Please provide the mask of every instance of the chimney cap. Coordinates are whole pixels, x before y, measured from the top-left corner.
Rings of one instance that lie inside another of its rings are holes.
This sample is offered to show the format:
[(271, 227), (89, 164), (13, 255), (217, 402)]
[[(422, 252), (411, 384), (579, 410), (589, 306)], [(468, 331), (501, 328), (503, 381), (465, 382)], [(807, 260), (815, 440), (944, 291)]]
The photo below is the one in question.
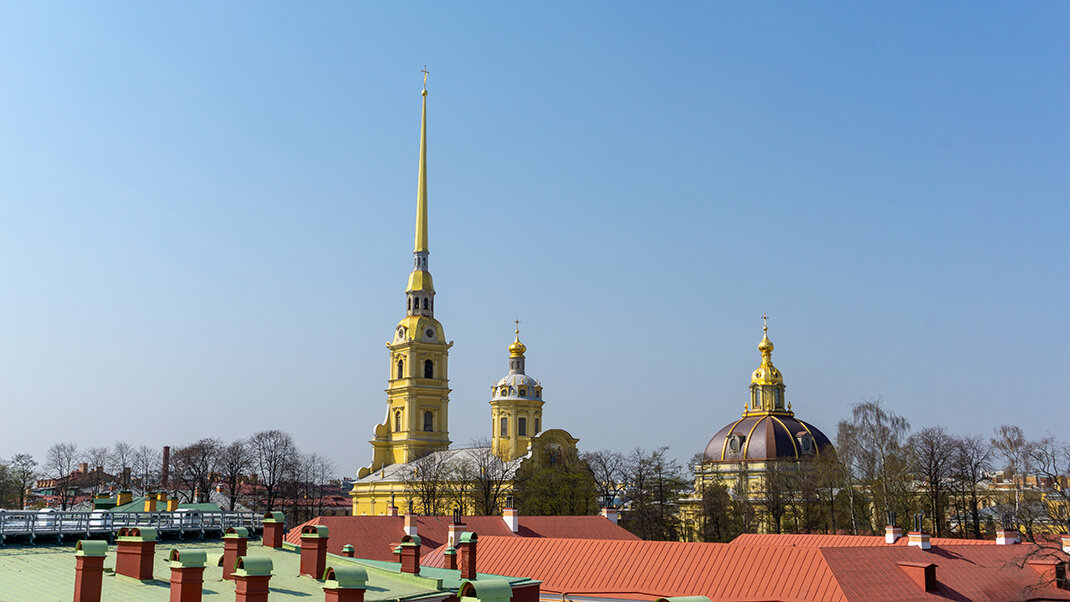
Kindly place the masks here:
[(106, 541), (92, 540), (79, 540), (76, 544), (75, 548), (76, 552), (76, 556), (99, 557), (105, 557), (107, 552), (108, 545)]
[(207, 551), (196, 549), (185, 549), (187, 550), (172, 549), (169, 554), (168, 558), (171, 563), (171, 568), (205, 567), (207, 561)]
[(329, 528), (325, 525), (304, 525), (301, 530), (300, 538), (329, 538)]
[(284, 513), (279, 511), (272, 511), (266, 512), (263, 516), (263, 523), (285, 523)]
[(367, 573), (364, 568), (357, 566), (327, 566), (322, 579), (326, 582), (323, 589), (365, 589), (367, 581)]
[(422, 541), (418, 535), (404, 535), (401, 540), (401, 544), (404, 545), (408, 544), (409, 545), (420, 546), (422, 543)]
[(464, 543), (477, 543), (478, 537), (476, 533), (467, 531), (461, 534), (459, 542)]
[(119, 529), (118, 536), (119, 540), (132, 541), (158, 541), (157, 529), (150, 527), (124, 527)]
[(234, 574), (240, 576), (271, 576), (273, 567), (271, 558), (266, 556), (239, 556), (236, 561)]
[(225, 530), (224, 539), (247, 539), (249, 536), (249, 532), (247, 528), (243, 527), (230, 527)]
[(464, 579), (461, 583), (458, 593), (460, 597), (465, 597), (476, 598), (482, 602), (507, 602), (512, 598), (513, 594), (511, 584), (505, 579), (486, 579), (472, 580)]

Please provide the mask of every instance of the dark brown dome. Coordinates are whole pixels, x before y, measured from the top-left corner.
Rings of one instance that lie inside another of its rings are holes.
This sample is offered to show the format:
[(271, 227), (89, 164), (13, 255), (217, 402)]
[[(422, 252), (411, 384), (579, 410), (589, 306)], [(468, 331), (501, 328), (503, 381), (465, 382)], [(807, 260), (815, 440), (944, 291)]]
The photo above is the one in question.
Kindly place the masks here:
[(709, 442), (704, 452), (704, 461), (734, 463), (745, 461), (795, 460), (812, 456), (832, 446), (830, 440), (817, 428), (790, 415), (777, 413), (753, 415), (742, 418), (722, 428)]

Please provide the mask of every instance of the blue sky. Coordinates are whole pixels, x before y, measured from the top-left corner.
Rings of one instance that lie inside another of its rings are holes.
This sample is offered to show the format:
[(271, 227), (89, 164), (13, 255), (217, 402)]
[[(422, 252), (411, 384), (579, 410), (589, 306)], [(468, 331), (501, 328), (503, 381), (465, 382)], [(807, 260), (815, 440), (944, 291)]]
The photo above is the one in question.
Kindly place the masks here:
[(765, 311), (794, 410), (831, 435), (852, 404), (877, 395), (917, 428), (940, 423), (959, 433), (988, 433), (1000, 423), (1019, 423), (1032, 438), (1047, 434), (1064, 406), (1058, 389), (1070, 357), (1067, 341), (1070, 130), (1070, 8), (1058, 3), (756, 4), (693, 3), (391, 4), (246, 3), (165, 6), (61, 3), (5, 6), (0, 31), (0, 396), (4, 409), (0, 458), (25, 450), (40, 455), (52, 443), (181, 445), (205, 435), (231, 440), (268, 427), (289, 430), (301, 447), (327, 455), (349, 476), (370, 460), (372, 427), (385, 415), (386, 343), (403, 313), (415, 208), (421, 65), (428, 65), (430, 243), (438, 316), (455, 345), (451, 352), (450, 434), (458, 444), (489, 433), (489, 386), (505, 372), (513, 318), (520, 316), (530, 372), (546, 386), (545, 426), (567, 428), (589, 449), (667, 446), (686, 460), (743, 408)]

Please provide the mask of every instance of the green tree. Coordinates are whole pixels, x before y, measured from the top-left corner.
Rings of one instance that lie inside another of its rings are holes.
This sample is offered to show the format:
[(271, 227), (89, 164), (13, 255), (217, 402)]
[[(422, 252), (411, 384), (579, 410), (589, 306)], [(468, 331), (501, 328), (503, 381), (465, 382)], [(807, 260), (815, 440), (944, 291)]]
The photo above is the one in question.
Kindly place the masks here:
[(598, 485), (588, 465), (572, 450), (544, 449), (522, 463), (517, 471), (514, 492), (518, 509), (524, 515), (585, 515), (598, 513)]
[(643, 539), (652, 540), (677, 540), (681, 531), (678, 511), (678, 500), (682, 492), (689, 488), (680, 463), (668, 457), (668, 446), (647, 452), (641, 448), (634, 449), (626, 461), (628, 507), (622, 518), (622, 525)]
[(733, 509), (733, 504), (729, 491), (722, 483), (712, 483), (704, 486), (701, 492), (701, 504), (699, 512), (700, 524), (700, 536), (703, 542), (729, 542), (742, 532), (740, 523)]

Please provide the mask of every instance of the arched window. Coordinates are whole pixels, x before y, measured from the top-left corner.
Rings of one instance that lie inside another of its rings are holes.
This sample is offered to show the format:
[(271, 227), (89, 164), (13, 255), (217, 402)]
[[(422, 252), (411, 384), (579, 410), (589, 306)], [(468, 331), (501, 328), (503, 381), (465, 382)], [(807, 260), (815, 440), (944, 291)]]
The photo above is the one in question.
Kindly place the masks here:
[(399, 379), (403, 378), (404, 374), (404, 361), (400, 358), (397, 363), (397, 378)]
[(508, 437), (508, 418), (503, 416), (500, 420), (500, 428), (499, 433), (501, 437)]
[(401, 421), (402, 415), (400, 411), (395, 413), (394, 428), (395, 432), (399, 432), (402, 430), (401, 425)]
[(424, 422), (423, 429), (425, 432), (429, 432), (433, 431), (433, 412), (429, 410), (424, 412)]
[(540, 420), (537, 416), (534, 420), (534, 429), (533, 434), (537, 435), (540, 431)]
[(432, 360), (428, 359), (424, 363), (424, 378), (429, 378), (427, 379), (433, 378), (434, 368)]
[(423, 309), (428, 309), (428, 299), (425, 297), (423, 300)]
[(526, 418), (521, 416), (518, 420), (518, 436), (526, 437)]
[(782, 398), (782, 391), (777, 387), (774, 391), (774, 395), (775, 405), (778, 409), (782, 408), (783, 403)]
[(407, 310), (411, 310), (412, 308), (412, 299), (410, 296), (407, 300)]
[(522, 397), (525, 397), (526, 395), (526, 389), (522, 388), (520, 388), (518, 392), (518, 395)]

